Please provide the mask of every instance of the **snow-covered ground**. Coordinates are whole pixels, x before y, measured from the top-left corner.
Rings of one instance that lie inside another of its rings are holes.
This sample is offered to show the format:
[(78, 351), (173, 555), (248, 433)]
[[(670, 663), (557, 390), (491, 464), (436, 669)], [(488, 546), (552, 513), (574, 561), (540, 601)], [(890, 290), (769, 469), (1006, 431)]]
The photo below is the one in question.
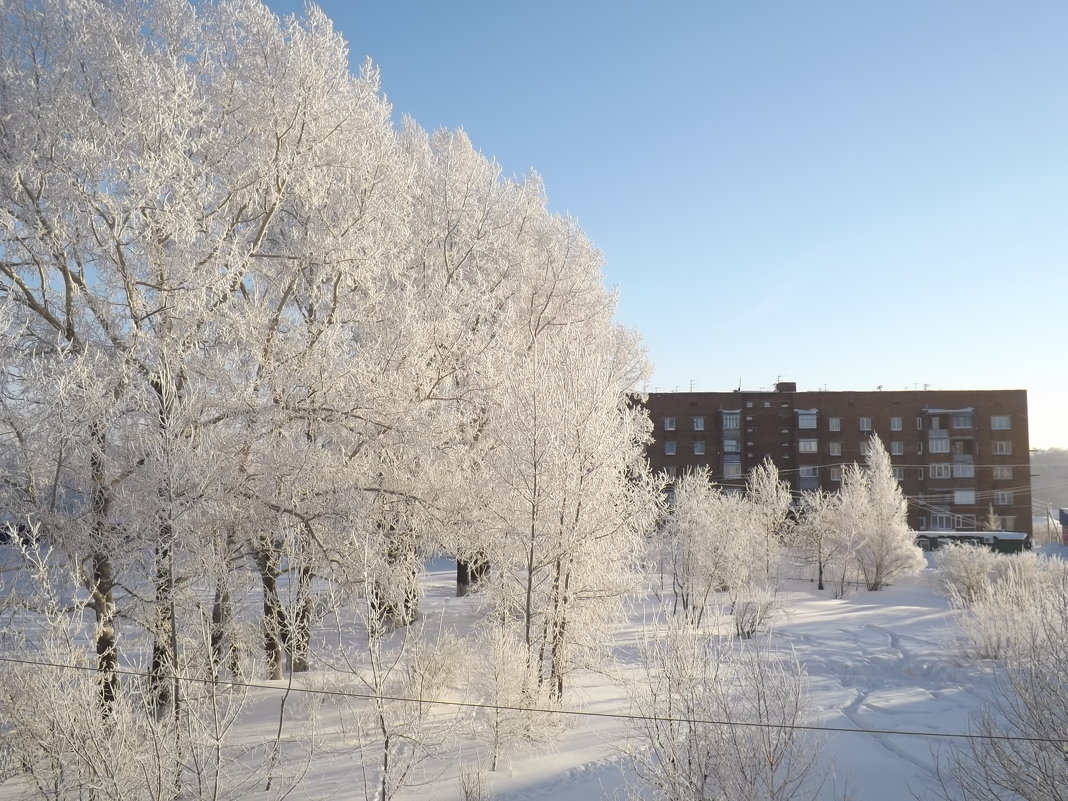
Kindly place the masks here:
[[(807, 671), (811, 713), (808, 724), (827, 729), (816, 736), (829, 771), (823, 797), (891, 801), (924, 796), (933, 773), (934, 755), (951, 741), (938, 735), (966, 732), (969, 713), (985, 699), (993, 680), (991, 665), (964, 659), (954, 647), (956, 613), (936, 588), (933, 569), (877, 593), (859, 589), (843, 600), (835, 600), (800, 581), (784, 590), (785, 613), (775, 626), (771, 646), (794, 654)], [(643, 675), (638, 656), (644, 622), (655, 614), (658, 602), (652, 597), (633, 602), (630, 623), (615, 634), (613, 666), (574, 676), (566, 694), (564, 710), (580, 714), (554, 714), (553, 736), (548, 744), (508, 748), (497, 771), (483, 773), (490, 797), (503, 801), (582, 801), (601, 798), (624, 798), (631, 780), (624, 752), (629, 723), (624, 716), (633, 712), (627, 687)], [(362, 760), (373, 757), (374, 746), (361, 747), (349, 721), (361, 699), (298, 692), (290, 693), (285, 711), (278, 782), (306, 770), (289, 799), (364, 799)], [(419, 768), (423, 784), (405, 790), (397, 797), (422, 801), (461, 797), (458, 780), (461, 767), (485, 759), (485, 750), (474, 733), (480, 709), (458, 706), (438, 709), (448, 722), (448, 736)], [(432, 565), (422, 609), (424, 627), (465, 633), (477, 616), (478, 597), (455, 598), (453, 563), (441, 559)], [(262, 760), (278, 732), (280, 703), (286, 684), (256, 688), (231, 740)], [(315, 670), (294, 680), (293, 690), (352, 690), (351, 676)], [(16, 797), (17, 783), (0, 784), (0, 798)], [(457, 701), (478, 701), (474, 694), (452, 696)]]

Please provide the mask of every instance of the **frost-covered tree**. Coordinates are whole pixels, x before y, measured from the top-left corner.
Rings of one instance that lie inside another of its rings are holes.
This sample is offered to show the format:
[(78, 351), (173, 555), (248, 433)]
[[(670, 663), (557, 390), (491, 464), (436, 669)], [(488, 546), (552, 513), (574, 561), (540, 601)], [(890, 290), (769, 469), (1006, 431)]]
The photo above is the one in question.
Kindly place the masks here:
[(835, 538), (836, 529), (835, 522), (837, 495), (820, 490), (802, 492), (799, 507), (799, 517), (792, 541), (796, 547), (802, 562), (815, 568), (816, 574), (817, 590), (825, 590), (825, 578), (830, 574), (830, 567), (835, 560), (840, 557), (836, 550), (838, 544)]
[(991, 532), (1002, 531), (1001, 518), (997, 514), (992, 502), (988, 507), (986, 515), (981, 525), (982, 530)]
[(672, 565), (676, 613), (682, 612), (692, 623), (700, 625), (711, 599), (722, 596), (732, 610), (735, 629), (740, 636), (749, 637), (772, 616), (776, 607), (776, 578), (789, 495), (774, 469), (766, 465), (755, 472), (748, 494), (726, 491), (712, 484), (706, 471), (697, 471), (675, 480), (674, 502), (664, 525), (665, 545)]
[(778, 469), (769, 458), (752, 470), (747, 481), (747, 492), (755, 517), (755, 522), (760, 530), (766, 581), (771, 582), (775, 580), (783, 544), (788, 537), (789, 513), (793, 498), (788, 484), (780, 479)]
[(869, 443), (866, 471), (862, 482), (858, 480), (852, 488), (867, 498), (866, 508), (860, 514), (862, 528), (855, 554), (858, 565), (868, 590), (880, 590), (898, 576), (918, 572), (925, 564), (920, 548), (915, 544), (914, 535), (907, 522), (907, 502), (893, 473), (890, 457), (878, 436), (873, 434)]
[(489, 593), (502, 623), (514, 616), (537, 680), (555, 700), (562, 695), (566, 676), (577, 666), (602, 660), (600, 633), (620, 611), (620, 603), (631, 584), (642, 535), (651, 525), (656, 491), (648, 475), (643, 446), (648, 434), (648, 417), (631, 403), (630, 394), (643, 362), (632, 335), (610, 324), (610, 305), (603, 305), (591, 319), (583, 316), (554, 324), (541, 316), (547, 300), (533, 296), (531, 321), (537, 321), (522, 362), (503, 382), (502, 402), (489, 421), (488, 434), (496, 444), (486, 453), (487, 484), (497, 494), (490, 504), (487, 535), (479, 549), (490, 563)]
[(753, 544), (749, 535), (755, 530), (752, 524), (749, 505), (742, 494), (725, 492), (713, 484), (707, 470), (697, 470), (678, 477), (674, 483), (673, 501), (667, 515), (664, 527), (665, 543), (672, 571), (675, 613), (684, 615), (698, 626), (715, 595), (739, 582), (739, 568), (750, 561), (747, 555)]

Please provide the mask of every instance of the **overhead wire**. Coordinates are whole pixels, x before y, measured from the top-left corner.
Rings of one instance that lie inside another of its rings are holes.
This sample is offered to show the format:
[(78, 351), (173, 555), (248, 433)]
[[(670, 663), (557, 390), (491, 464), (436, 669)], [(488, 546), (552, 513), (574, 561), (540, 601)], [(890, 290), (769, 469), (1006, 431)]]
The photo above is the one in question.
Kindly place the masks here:
[[(251, 689), (266, 689), (311, 695), (434, 705), (526, 713), (643, 721), (663, 723), (678, 723), (834, 733), (998, 741), (1025, 742), (1068, 745), (1068, 738), (1056, 738), (1006, 734), (996, 735), (961, 732), (939, 732), (897, 729), (861, 728), (815, 724), (797, 724), (663, 716), (632, 713), (560, 709), (545, 707), (525, 707), (477, 702), (419, 698), (343, 690), (303, 687), (176, 675), (173, 679), (183, 682)], [(97, 667), (0, 656), (0, 662), (27, 666), (74, 670), (84, 672), (98, 672)], [(114, 674), (138, 678), (151, 678), (148, 673), (126, 669), (115, 669)]]

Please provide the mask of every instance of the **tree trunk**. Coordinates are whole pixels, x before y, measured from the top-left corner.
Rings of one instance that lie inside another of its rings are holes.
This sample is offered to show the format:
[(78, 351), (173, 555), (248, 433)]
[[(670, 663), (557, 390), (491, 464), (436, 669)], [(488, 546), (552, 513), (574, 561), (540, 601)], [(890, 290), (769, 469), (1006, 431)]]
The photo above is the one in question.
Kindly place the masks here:
[(278, 555), (272, 543), (266, 538), (262, 538), (255, 555), (264, 595), (263, 608), (263, 625), (265, 654), (268, 678), (274, 680), (281, 680), (283, 676), (283, 656), (288, 638), (288, 627), (284, 607), (278, 594), (277, 581), (280, 571), (278, 567)]
[(176, 633), (173, 629), (173, 577), (170, 564), (169, 525), (160, 525), (160, 540), (156, 549), (156, 579), (152, 653), (149, 684), (157, 719), (161, 719), (175, 701), (170, 685), (176, 669), (175, 655), (171, 649)]
[(100, 693), (101, 715), (105, 720), (111, 716), (119, 691), (117, 640), (115, 626), (117, 610), (114, 598), (114, 572), (110, 557), (106, 549), (109, 530), (109, 513), (111, 498), (104, 471), (105, 435), (94, 426), (91, 433), (94, 447), (89, 459), (92, 484), (93, 537), (97, 549), (92, 558), (92, 577), (91, 594), (95, 620), (95, 645), (97, 656), (97, 667), (100, 678)]

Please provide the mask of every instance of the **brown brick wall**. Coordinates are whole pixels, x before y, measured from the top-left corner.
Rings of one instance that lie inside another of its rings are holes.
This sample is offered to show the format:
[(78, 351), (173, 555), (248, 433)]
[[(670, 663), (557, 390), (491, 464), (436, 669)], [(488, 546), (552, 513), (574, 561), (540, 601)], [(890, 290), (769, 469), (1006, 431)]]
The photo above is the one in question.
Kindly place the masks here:
[[(1031, 532), (1031, 502), (1026, 390), (821, 392), (795, 392), (787, 384), (782, 392), (690, 392), (649, 394), (647, 404), (655, 431), (648, 458), (654, 470), (680, 471), (707, 465), (715, 481), (726, 486), (743, 486), (746, 473), (769, 456), (795, 491), (818, 486), (831, 491), (838, 487), (835, 470), (843, 464), (865, 461), (861, 449), (871, 432), (879, 435), (901, 473), (902, 490), (910, 500), (910, 523), (915, 528), (944, 528), (943, 510), (952, 526), (966, 530), (971, 520), (980, 527), (992, 502), (998, 516), (1014, 518), (1012, 530)], [(722, 425), (725, 412), (739, 413), (738, 437), (725, 437)], [(800, 428), (802, 412), (814, 411), (815, 428)], [(695, 426), (695, 418), (703, 418), (704, 429)], [(724, 465), (737, 458), (738, 468)], [(870, 431), (862, 430), (862, 421), (870, 424)], [(674, 431), (665, 427), (673, 419)], [(835, 419), (840, 430), (831, 430)], [(739, 478), (724, 469), (740, 472)], [(672, 443), (675, 454), (666, 453)]]

